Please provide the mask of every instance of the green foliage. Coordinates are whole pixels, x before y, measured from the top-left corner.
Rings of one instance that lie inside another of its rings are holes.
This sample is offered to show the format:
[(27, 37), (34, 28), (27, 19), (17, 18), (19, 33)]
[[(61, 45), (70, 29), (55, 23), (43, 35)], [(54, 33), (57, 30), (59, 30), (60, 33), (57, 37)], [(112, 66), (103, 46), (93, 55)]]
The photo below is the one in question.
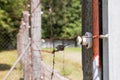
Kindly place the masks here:
[(6, 46), (6, 48), (10, 45), (6, 45), (7, 44), (7, 42), (11, 44), (15, 43), (13, 44), (15, 44), (16, 40), (15, 42), (16, 36), (16, 34), (19, 27), (19, 24), (22, 12), (25, 7), (24, 3), (25, 5), (25, 0), (0, 0), (0, 32), (1, 30), (0, 34), (0, 38), (1, 36), (0, 41), (0, 46), (4, 46), (5, 44)]
[(26, 1), (24, 0), (0, 0), (0, 11), (2, 15), (3, 13), (3, 17), (2, 21), (6, 24), (4, 24), (0, 27), (4, 27), (2, 26), (8, 25), (7, 28), (9, 26), (8, 32), (9, 31), (11, 30), (9, 29), (13, 29), (18, 27), (19, 25), (19, 21), (21, 17), (21, 14), (24, 8), (24, 4), (22, 4)]
[[(81, 31), (81, 7), (80, 0), (53, 0), (52, 6), (53, 10), (52, 16), (52, 20), (50, 22), (50, 15), (49, 11), (50, 7), (50, 0), (42, 0), (42, 11), (45, 13), (42, 16), (42, 37), (45, 38), (50, 38), (51, 36), (51, 30), (50, 23), (52, 23), (53, 29), (53, 36), (51, 37), (58, 38), (72, 38), (78, 35), (80, 35)], [(7, 38), (9, 43), (9, 40), (11, 44), (15, 44), (16, 34), (20, 25), (21, 15), (23, 10), (26, 10), (27, 2), (25, 2), (29, 0), (0, 0), (0, 28), (1, 34), (0, 32), (0, 37), (4, 35), (6, 36), (6, 38), (4, 37), (0, 38), (0, 45), (4, 45), (1, 43), (4, 43)]]
[(59, 0), (53, 0), (52, 9), (53, 7), (52, 19), (50, 22), (50, 15), (49, 10), (50, 6), (48, 5), (50, 5), (50, 1), (48, 0), (44, 0), (43, 2), (42, 0), (42, 4), (43, 8), (42, 9), (44, 13), (43, 16), (43, 23), (42, 21), (43, 25), (42, 24), (43, 32), (43, 38), (47, 38), (46, 37), (50, 38), (51, 31), (50, 24), (52, 21), (53, 28), (54, 38), (71, 38), (81, 34), (81, 5), (80, 0), (63, 0), (65, 1)]

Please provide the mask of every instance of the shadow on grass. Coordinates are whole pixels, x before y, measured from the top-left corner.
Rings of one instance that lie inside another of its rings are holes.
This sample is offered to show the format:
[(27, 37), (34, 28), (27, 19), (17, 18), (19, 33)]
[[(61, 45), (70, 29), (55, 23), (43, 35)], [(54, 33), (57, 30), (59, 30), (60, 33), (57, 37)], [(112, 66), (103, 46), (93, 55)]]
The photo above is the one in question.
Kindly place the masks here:
[(3, 71), (8, 70), (12, 67), (10, 65), (6, 64), (0, 64), (0, 71)]

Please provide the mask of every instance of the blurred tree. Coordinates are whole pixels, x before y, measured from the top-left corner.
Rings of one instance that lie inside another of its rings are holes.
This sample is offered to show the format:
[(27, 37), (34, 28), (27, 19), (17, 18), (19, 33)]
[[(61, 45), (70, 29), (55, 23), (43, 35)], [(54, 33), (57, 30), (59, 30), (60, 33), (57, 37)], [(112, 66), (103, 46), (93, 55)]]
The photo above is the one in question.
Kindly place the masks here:
[(1, 30), (0, 34), (0, 38), (1, 36), (0, 41), (0, 45), (2, 45), (0, 48), (2, 49), (9, 48), (9, 46), (14, 45), (15, 45), (16, 41), (15, 42), (16, 38), (17, 31), (18, 29), (20, 24), (19, 24), (22, 12), (23, 9), (25, 9), (25, 0), (0, 0), (0, 32)]
[[(53, 0), (52, 8), (53, 8), (52, 18), (53, 28), (54, 38), (71, 38), (81, 34), (81, 1), (79, 0)], [(20, 25), (20, 23), (22, 11), (27, 9), (26, 7), (29, 0), (0, 0), (0, 30), (0, 45), (4, 45), (1, 43), (5, 43), (6, 39), (8, 39), (10, 43), (15, 45), (16, 43), (16, 36), (18, 29)], [(50, 15), (49, 11), (50, 7), (50, 0), (42, 0), (42, 8), (43, 12), (42, 19), (42, 37), (45, 38), (50, 38), (51, 33), (50, 22)], [(2, 36), (4, 36), (7, 35), (6, 37), (1, 37)]]
[[(53, 8), (52, 18), (53, 28), (54, 38), (71, 38), (81, 34), (81, 1), (79, 0), (53, 0), (52, 8)], [(42, 3), (42, 9), (44, 13), (43, 16), (42, 20), (43, 22), (42, 26), (43, 30), (42, 32), (43, 34), (43, 38), (50, 38), (50, 33), (51, 35), (50, 31), (51, 27), (50, 29), (50, 15), (49, 11), (50, 5), (49, 6), (50, 1), (48, 0), (43, 0)]]

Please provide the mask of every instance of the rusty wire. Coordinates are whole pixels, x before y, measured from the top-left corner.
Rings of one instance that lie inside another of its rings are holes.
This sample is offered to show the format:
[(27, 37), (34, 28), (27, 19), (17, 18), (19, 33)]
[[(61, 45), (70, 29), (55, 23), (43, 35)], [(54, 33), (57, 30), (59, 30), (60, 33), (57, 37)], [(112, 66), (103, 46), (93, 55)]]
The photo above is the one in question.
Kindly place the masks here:
[(51, 80), (53, 79), (54, 71), (55, 58), (55, 52), (54, 47), (53, 34), (53, 19), (52, 15), (53, 11), (53, 7), (52, 3), (53, 5), (53, 0), (50, 0), (49, 7), (50, 5), (49, 13), (50, 11), (50, 26), (51, 34), (50, 38), (53, 43), (53, 53), (52, 51), (53, 55), (53, 65), (52, 63), (53, 66), (52, 67)]
[[(61, 0), (60, 4), (58, 5), (56, 6), (58, 7), (53, 8), (53, 0), (50, 0), (50, 5), (48, 6), (50, 6), (49, 10), (50, 16), (50, 26), (51, 34), (50, 38), (53, 43), (53, 51), (51, 52), (47, 51), (48, 53), (52, 53), (53, 55), (53, 64), (51, 76), (51, 80), (53, 79), (54, 72), (55, 62), (55, 51), (54, 47), (55, 49), (54, 41), (53, 28), (53, 16), (52, 15), (53, 11), (61, 5), (62, 2), (63, 4), (63, 0)], [(33, 13), (34, 13), (41, 3), (42, 2), (39, 2), (36, 7), (32, 10), (31, 11), (30, 17), (31, 17)], [(63, 65), (64, 65), (64, 59), (63, 61)], [(42, 51), (44, 50), (39, 50)], [(63, 68), (64, 68), (65, 67), (63, 67)]]
[[(61, 2), (59, 3), (59, 5), (58, 5), (55, 8), (53, 8), (53, 0), (50, 0), (50, 5), (49, 6), (50, 6), (49, 12), (50, 12), (50, 27), (51, 29), (50, 30), (51, 30), (51, 40), (53, 42), (53, 51), (52, 54), (53, 54), (53, 68), (52, 67), (51, 80), (53, 79), (53, 76), (54, 76), (54, 68), (55, 68), (55, 53), (57, 50), (55, 50), (55, 46), (54, 46), (54, 36), (53, 33), (55, 33), (53, 32), (53, 17), (52, 14), (55, 9), (58, 8), (63, 3), (63, 0), (61, 0)], [(64, 70), (64, 63), (65, 63), (64, 58), (65, 56), (63, 52), (63, 70)], [(65, 7), (65, 13), (66, 13), (66, 7)], [(63, 17), (66, 18), (66, 15)], [(65, 21), (65, 23), (67, 22)], [(64, 47), (66, 47), (63, 45)], [(64, 44), (64, 43), (63, 43)], [(59, 50), (58, 51), (59, 51)]]

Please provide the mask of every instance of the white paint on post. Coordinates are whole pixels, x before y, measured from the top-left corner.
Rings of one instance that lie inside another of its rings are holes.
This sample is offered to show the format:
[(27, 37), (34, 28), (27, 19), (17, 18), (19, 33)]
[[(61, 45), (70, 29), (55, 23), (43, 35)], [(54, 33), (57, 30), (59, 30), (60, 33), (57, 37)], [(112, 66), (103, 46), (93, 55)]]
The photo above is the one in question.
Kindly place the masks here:
[(108, 25), (109, 39), (109, 80), (120, 80), (120, 73), (119, 75), (120, 69), (120, 36), (119, 38), (120, 34), (120, 0), (108, 0)]
[(32, 39), (31, 37), (32, 42), (31, 46), (32, 50), (32, 80), (41, 80), (41, 58), (40, 51), (41, 37), (41, 11), (40, 4), (40, 0), (31, 0), (31, 35)]
[(98, 69), (99, 65), (99, 56), (98, 55), (94, 58), (93, 63), (93, 71), (94, 75), (93, 76), (93, 80), (101, 80), (100, 77), (100, 70)]

